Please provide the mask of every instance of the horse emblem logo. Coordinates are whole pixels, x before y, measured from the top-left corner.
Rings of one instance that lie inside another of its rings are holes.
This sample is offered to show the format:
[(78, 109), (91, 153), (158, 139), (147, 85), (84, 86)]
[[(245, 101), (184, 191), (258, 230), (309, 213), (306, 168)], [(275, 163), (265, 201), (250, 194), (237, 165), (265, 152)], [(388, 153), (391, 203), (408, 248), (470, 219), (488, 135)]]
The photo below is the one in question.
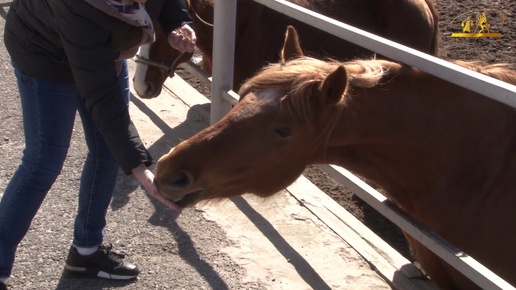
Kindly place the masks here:
[(470, 37), (477, 38), (486, 37), (499, 38), (503, 36), (500, 32), (492, 31), (492, 28), (498, 29), (503, 26), (505, 19), (505, 14), (499, 10), (491, 9), (483, 9), (479, 11), (470, 11), (462, 14), (454, 18), (450, 23), (450, 25), (456, 25), (460, 24), (463, 32), (455, 32), (451, 34), (451, 37), (460, 38)]

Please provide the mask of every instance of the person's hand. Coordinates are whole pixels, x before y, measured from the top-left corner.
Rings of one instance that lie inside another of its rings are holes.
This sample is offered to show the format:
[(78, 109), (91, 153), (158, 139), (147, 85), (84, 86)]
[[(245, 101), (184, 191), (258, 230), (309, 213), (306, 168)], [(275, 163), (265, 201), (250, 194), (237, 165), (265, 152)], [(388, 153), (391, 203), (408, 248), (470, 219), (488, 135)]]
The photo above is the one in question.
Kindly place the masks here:
[(189, 52), (189, 53), (193, 52), (197, 41), (196, 35), (193, 29), (187, 24), (183, 24), (182, 26), (172, 31), (168, 36), (168, 41), (171, 47), (181, 52)]
[(132, 169), (132, 173), (135, 178), (141, 183), (151, 196), (155, 198), (168, 207), (178, 213), (181, 213), (182, 208), (173, 202), (164, 197), (159, 191), (154, 182), (154, 175), (144, 164), (140, 164), (137, 168)]

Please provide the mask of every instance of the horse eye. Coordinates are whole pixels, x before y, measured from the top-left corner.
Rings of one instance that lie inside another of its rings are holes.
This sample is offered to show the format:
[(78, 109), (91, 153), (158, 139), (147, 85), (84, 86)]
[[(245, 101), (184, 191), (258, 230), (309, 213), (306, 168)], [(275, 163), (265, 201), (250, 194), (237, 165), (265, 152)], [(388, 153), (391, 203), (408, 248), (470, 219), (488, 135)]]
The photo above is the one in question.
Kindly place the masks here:
[(291, 128), (287, 127), (281, 127), (276, 129), (275, 128), (275, 133), (280, 137), (284, 138), (292, 136), (291, 135)]

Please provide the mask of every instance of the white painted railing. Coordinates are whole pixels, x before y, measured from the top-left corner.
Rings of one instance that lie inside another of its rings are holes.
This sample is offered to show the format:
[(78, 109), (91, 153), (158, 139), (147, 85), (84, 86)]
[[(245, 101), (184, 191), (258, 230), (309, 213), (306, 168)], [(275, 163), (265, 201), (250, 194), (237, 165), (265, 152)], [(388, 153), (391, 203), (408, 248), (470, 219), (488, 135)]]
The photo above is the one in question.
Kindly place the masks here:
[[(421, 69), (431, 74), (516, 108), (516, 86), (498, 80), (472, 71), (364, 31), (324, 16), (286, 1), (282, 0), (253, 0), (256, 2), (344, 39), (388, 57)], [(417, 223), (400, 210), (387, 202), (384, 196), (364, 183), (348, 171), (337, 166), (328, 165), (320, 167), (331, 176), (345, 185), (357, 195), (390, 220), (470, 279), (484, 289), (516, 289), (498, 276), (475, 260), (444, 240), (424, 226)], [(232, 104), (236, 103), (238, 96), (232, 91), (233, 75), (236, 4), (237, 0), (222, 0), (215, 3), (214, 34), (211, 120), (213, 124), (228, 112)]]

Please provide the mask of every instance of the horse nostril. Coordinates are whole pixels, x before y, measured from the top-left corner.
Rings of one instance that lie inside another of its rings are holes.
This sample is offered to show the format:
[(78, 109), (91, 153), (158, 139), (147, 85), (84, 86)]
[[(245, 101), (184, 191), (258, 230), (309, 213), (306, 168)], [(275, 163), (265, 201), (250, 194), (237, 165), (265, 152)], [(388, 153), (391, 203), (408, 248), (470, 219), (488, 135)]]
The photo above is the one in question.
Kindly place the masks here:
[(187, 172), (184, 171), (179, 174), (172, 180), (169, 182), (169, 186), (175, 189), (181, 189), (189, 187), (193, 182), (193, 180), (192, 175)]
[(146, 86), (145, 93), (145, 95), (149, 95), (153, 93), (154, 91), (154, 87), (152, 83), (150, 82), (145, 82)]

